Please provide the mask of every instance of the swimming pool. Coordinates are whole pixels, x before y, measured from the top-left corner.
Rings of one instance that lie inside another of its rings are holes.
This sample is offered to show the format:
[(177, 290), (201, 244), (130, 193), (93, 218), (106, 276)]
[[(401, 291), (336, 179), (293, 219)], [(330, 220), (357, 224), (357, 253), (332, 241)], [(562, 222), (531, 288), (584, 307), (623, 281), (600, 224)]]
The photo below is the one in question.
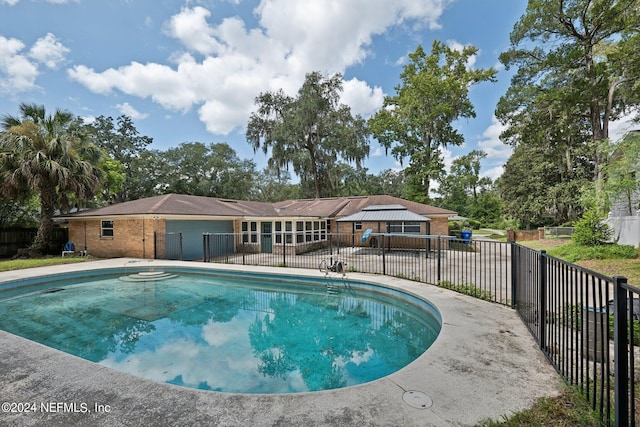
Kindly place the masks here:
[(440, 331), (441, 319), (437, 309), (422, 299), (388, 288), (367, 283), (333, 278), (294, 278), (290, 276), (207, 271), (181, 268), (168, 268), (166, 277), (140, 277), (135, 271), (122, 269), (48, 277), (45, 283), (35, 279), (0, 293), (0, 329), (115, 369), (158, 381), (207, 390), (249, 393), (289, 393), (339, 388), (375, 380), (398, 370), (412, 362), (432, 344)]

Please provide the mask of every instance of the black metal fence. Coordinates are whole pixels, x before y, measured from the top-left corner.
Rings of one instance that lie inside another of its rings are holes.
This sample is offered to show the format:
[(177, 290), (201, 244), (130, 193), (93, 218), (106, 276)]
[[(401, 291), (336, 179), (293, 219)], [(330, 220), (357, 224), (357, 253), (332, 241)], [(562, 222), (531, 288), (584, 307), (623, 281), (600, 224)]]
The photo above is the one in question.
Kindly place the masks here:
[(640, 293), (640, 289), (629, 286), (623, 277), (611, 278), (550, 256), (543, 251), (538, 252), (514, 243), (512, 247), (513, 293), (512, 305), (531, 332), (544, 354), (569, 385), (577, 387), (599, 414), (604, 425), (636, 426), (634, 361), (638, 340), (638, 298), (632, 295)]
[(471, 241), (448, 236), (403, 235), (375, 233), (370, 235), (366, 242), (362, 242), (359, 235), (329, 233), (309, 241), (298, 239), (295, 233), (278, 235), (272, 235), (267, 252), (261, 234), (252, 239), (250, 235), (227, 233), (214, 234), (208, 233), (203, 235), (203, 261), (208, 262), (219, 262), (229, 264), (271, 266), (313, 269), (334, 268), (339, 262), (343, 271), (388, 275), (465, 291), (491, 301), (509, 304), (510, 298), (511, 272), (509, 268), (510, 244), (491, 241)]
[[(640, 337), (640, 289), (629, 285), (623, 277), (610, 278), (512, 242), (461, 239), (448, 236), (423, 235), (371, 234), (365, 242), (356, 234), (320, 234), (301, 238), (294, 233), (261, 235), (224, 233), (220, 234), (206, 233), (202, 242), (204, 262), (302, 268), (339, 272), (358, 272), (388, 275), (453, 289), (489, 301), (514, 307), (550, 362), (569, 385), (577, 387), (599, 414), (604, 425), (635, 426), (637, 418), (635, 367)], [(182, 245), (182, 237), (170, 236), (173, 246)]]
[(154, 232), (154, 259), (183, 260), (183, 238), (182, 233), (162, 233)]

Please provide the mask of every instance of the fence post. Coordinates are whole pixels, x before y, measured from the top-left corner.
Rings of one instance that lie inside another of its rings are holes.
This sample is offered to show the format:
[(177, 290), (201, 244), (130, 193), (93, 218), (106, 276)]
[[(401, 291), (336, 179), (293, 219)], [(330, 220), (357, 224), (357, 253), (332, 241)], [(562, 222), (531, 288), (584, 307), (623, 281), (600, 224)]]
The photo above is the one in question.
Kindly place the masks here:
[[(628, 303), (627, 292), (623, 285), (626, 285), (627, 281), (625, 277), (617, 276), (613, 278), (615, 287), (614, 300), (615, 309), (614, 314), (614, 396), (615, 406), (614, 410), (615, 416), (615, 426), (629, 426), (629, 365), (628, 342), (628, 326), (627, 319), (629, 307)], [(633, 310), (633, 303), (630, 308)]]
[(225, 262), (228, 263), (229, 261), (229, 252), (225, 249), (229, 247), (228, 239), (229, 241), (229, 234), (225, 234), (224, 253), (225, 251)]
[(332, 237), (332, 233), (330, 233), (328, 234), (329, 244), (329, 255), (332, 256), (333, 254), (333, 246)]
[(202, 235), (203, 247), (203, 262), (208, 262), (208, 246), (207, 242), (208, 238), (208, 234), (207, 233), (203, 233)]
[(442, 237), (438, 236), (437, 241), (437, 283), (435, 284), (439, 285), (441, 280), (441, 259), (442, 255), (441, 250), (441, 238)]
[(383, 275), (386, 275), (386, 269), (385, 254), (385, 250), (384, 235), (380, 235), (381, 239), (380, 238), (379, 245), (380, 245), (382, 249), (382, 253)]
[(180, 259), (182, 262), (183, 258), (183, 239), (182, 232), (180, 232), (179, 235), (179, 249)]
[(517, 253), (514, 241), (509, 241), (510, 246), (511, 250), (511, 308), (516, 308), (516, 295), (517, 277), (516, 279), (517, 272), (516, 261)]
[(283, 257), (283, 266), (287, 267), (286, 266), (286, 234), (285, 232), (281, 232), (282, 247)]
[(539, 337), (540, 343), (539, 341), (540, 348), (544, 351), (546, 347), (546, 341), (547, 303), (547, 257), (545, 249), (540, 251), (539, 268)]

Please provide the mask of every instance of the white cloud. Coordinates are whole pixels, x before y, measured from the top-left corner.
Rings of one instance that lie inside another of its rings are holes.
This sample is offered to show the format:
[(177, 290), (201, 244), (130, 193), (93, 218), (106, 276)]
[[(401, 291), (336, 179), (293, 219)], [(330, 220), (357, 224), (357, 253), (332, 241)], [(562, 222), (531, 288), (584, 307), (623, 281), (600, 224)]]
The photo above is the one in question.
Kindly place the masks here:
[(53, 34), (49, 33), (43, 37), (38, 39), (30, 49), (28, 53), (24, 53), (25, 44), (17, 39), (0, 36), (0, 93), (9, 93), (13, 95), (32, 90), (37, 89), (36, 79), (39, 75), (39, 63), (51, 69), (55, 69), (65, 60), (65, 56), (70, 50), (59, 42)]
[(386, 156), (386, 154), (382, 148), (383, 147), (376, 147), (372, 153), (371, 152), (370, 157), (379, 157)]
[[(168, 59), (176, 65), (172, 66), (154, 63), (143, 64), (136, 62), (100, 72), (80, 64), (69, 70), (69, 76), (95, 93), (109, 94), (114, 90), (142, 98), (150, 98), (167, 109), (185, 111), (197, 106), (199, 117), (213, 134), (227, 134), (246, 125), (250, 113), (254, 108), (254, 99), (261, 92), (282, 89), (293, 96), (309, 71), (319, 71), (325, 74), (342, 73), (350, 66), (360, 63), (370, 54), (369, 49), (373, 36), (382, 34), (391, 27), (410, 21), (419, 21), (429, 28), (439, 28), (438, 20), (449, 0), (313, 0), (302, 2), (298, 0), (262, 0), (254, 11), (259, 25), (255, 28), (247, 28), (247, 23), (238, 17), (227, 18), (218, 23), (210, 23), (211, 11), (201, 6), (185, 7), (165, 23), (164, 32), (181, 43), (184, 51), (172, 53)], [(354, 112), (366, 116), (382, 105), (382, 90), (355, 79), (345, 81), (342, 101), (350, 106)]]
[(478, 147), (482, 150), (487, 153), (487, 159), (492, 159), (505, 160), (509, 158), (512, 152), (512, 147), (502, 142), (499, 138), (500, 134), (505, 130), (505, 126), (500, 123), (494, 115), (492, 118), (492, 124), (482, 133), (482, 139), (478, 143)]
[(14, 38), (8, 39), (0, 35), (0, 92), (11, 93), (17, 93), (27, 91), (36, 87), (35, 82), (38, 75), (37, 65), (30, 61), (26, 55), (19, 53), (26, 47), (22, 42)]
[(488, 177), (493, 181), (494, 181), (502, 175), (504, 171), (504, 165), (501, 164), (501, 165), (493, 167), (487, 170), (480, 173), (481, 178), (482, 177)]
[(173, 16), (166, 25), (166, 32), (171, 36), (179, 40), (188, 49), (204, 55), (215, 54), (221, 53), (222, 47), (215, 37), (214, 31), (207, 22), (207, 18), (212, 14), (206, 9), (198, 6), (193, 8), (183, 8), (179, 14)]
[(492, 116), (492, 124), (482, 133), (482, 139), (478, 143), (478, 148), (487, 153), (487, 157), (481, 162), (483, 168), (488, 168), (481, 171), (480, 175), (490, 177), (493, 181), (503, 173), (503, 166), (511, 155), (513, 151), (512, 147), (502, 142), (499, 138), (500, 134), (505, 130), (505, 126), (500, 123), (495, 116)]
[(71, 51), (55, 38), (55, 36), (51, 33), (47, 33), (46, 37), (39, 38), (29, 51), (29, 56), (39, 62), (51, 69), (56, 69), (60, 63), (64, 61), (66, 54)]
[(368, 117), (376, 111), (383, 105), (384, 95), (380, 87), (371, 88), (366, 82), (354, 78), (343, 83), (343, 90), (340, 102), (350, 106), (353, 114), (359, 114), (366, 118)]
[(126, 115), (132, 118), (132, 119), (139, 120), (144, 119), (148, 117), (148, 114), (141, 113), (138, 111), (132, 106), (128, 103), (126, 102), (121, 104), (117, 104), (116, 107), (120, 112), (121, 114)]
[[(466, 46), (454, 40), (447, 40), (447, 46), (451, 49), (458, 52), (462, 52)], [(468, 58), (467, 63), (467, 69), (473, 69), (477, 59), (477, 55), (472, 55)]]

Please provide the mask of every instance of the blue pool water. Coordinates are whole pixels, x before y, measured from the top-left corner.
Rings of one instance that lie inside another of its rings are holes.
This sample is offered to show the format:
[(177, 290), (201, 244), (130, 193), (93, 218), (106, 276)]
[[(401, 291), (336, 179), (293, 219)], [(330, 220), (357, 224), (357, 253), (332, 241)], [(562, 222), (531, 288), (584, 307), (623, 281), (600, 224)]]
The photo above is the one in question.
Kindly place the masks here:
[(337, 279), (312, 279), (236, 273), (196, 274), (189, 270), (171, 272), (173, 277), (156, 280), (129, 281), (131, 270), (86, 277), (69, 276), (59, 280), (49, 278), (46, 284), (34, 282), (18, 288), (0, 292), (0, 329), (109, 367), (153, 380), (206, 390), (248, 393), (291, 393), (339, 388), (371, 381), (388, 375), (409, 364), (428, 349), (440, 332), (441, 320), (436, 309), (418, 298), (376, 285)]

